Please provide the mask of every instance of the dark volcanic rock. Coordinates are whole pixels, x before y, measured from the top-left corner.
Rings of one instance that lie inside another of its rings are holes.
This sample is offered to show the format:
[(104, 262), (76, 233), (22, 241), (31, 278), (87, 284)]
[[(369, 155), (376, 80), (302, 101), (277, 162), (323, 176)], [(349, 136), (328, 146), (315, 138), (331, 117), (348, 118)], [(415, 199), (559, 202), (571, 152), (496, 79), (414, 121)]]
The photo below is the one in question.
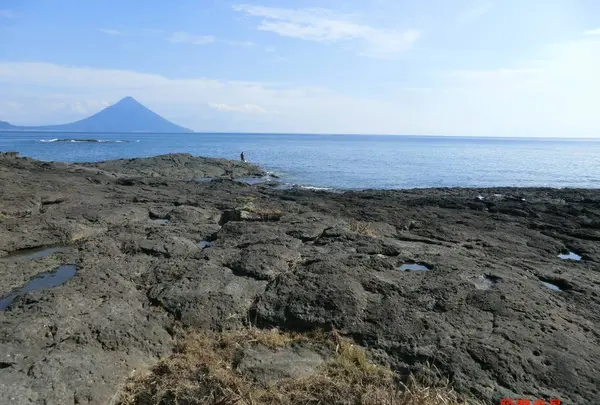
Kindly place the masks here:
[(169, 154), (143, 159), (124, 159), (94, 163), (81, 164), (82, 167), (99, 169), (103, 171), (123, 175), (146, 177), (165, 177), (170, 179), (191, 180), (197, 178), (213, 178), (226, 177), (231, 178), (250, 175), (262, 176), (264, 171), (251, 164), (223, 159), (196, 157), (189, 154)]
[(289, 329), (305, 331), (320, 328), (328, 329), (341, 328), (347, 324), (353, 324), (366, 308), (367, 300), (367, 293), (359, 282), (352, 275), (356, 273), (353, 269), (339, 264), (324, 261), (320, 261), (304, 267), (299, 271), (282, 277), (275, 283), (271, 283), (259, 301), (256, 311), (258, 321), (273, 326), (282, 326)]
[[(600, 403), (600, 249), (597, 225), (600, 221), (600, 191), (537, 189), (444, 189), (326, 193), (298, 190), (284, 191), (227, 180), (260, 174), (261, 169), (242, 163), (180, 155), (85, 164), (48, 163), (4, 153), (0, 157), (0, 298), (63, 264), (76, 264), (78, 273), (60, 286), (19, 296), (0, 316), (0, 396), (15, 404), (50, 403), (106, 404), (133, 369), (143, 368), (171, 350), (175, 325), (221, 330), (252, 324), (302, 331), (335, 328), (373, 352), (402, 376), (433, 363), (461, 393), (495, 403), (502, 397), (560, 398), (565, 404)], [(238, 370), (258, 380), (272, 381), (293, 371), (289, 364), (305, 358), (307, 371), (321, 363), (320, 352), (304, 352), (312, 348), (293, 348), (283, 353), (265, 349), (247, 350)], [(32, 259), (14, 251), (45, 246), (61, 247), (58, 251)], [(405, 263), (424, 263), (431, 271), (407, 272), (398, 270)], [(562, 260), (557, 255), (569, 250), (583, 257), (582, 261)], [(198, 177), (221, 178), (211, 182), (193, 182)], [(550, 290), (543, 282), (557, 286)]]
[(300, 260), (300, 255), (296, 250), (288, 248), (284, 246), (272, 245), (264, 245), (252, 245), (241, 250), (232, 260), (228, 266), (233, 270), (235, 274), (255, 278), (261, 280), (270, 280), (274, 278), (278, 275), (289, 271), (290, 267)]
[(202, 224), (207, 222), (217, 224), (221, 216), (220, 212), (216, 210), (183, 205), (173, 208), (166, 216), (171, 222), (181, 222), (189, 224)]
[(204, 266), (191, 270), (175, 280), (159, 284), (151, 290), (149, 297), (161, 305), (185, 325), (217, 330), (229, 329), (242, 326), (246, 319), (246, 315), (256, 297), (263, 292), (267, 283), (249, 278), (235, 276), (230, 269), (222, 267)]

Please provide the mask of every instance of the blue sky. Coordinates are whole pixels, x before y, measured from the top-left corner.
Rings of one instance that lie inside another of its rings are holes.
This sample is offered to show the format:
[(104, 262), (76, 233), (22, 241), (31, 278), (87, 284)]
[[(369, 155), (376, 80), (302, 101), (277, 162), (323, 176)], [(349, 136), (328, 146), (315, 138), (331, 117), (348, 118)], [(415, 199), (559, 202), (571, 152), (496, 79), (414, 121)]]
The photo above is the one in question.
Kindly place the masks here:
[(600, 137), (600, 115), (597, 111), (600, 93), (600, 2), (593, 0), (278, 0), (194, 0), (162, 1), (0, 0), (0, 120), (29, 125), (60, 123), (85, 117), (129, 95), (167, 118), (198, 131), (419, 134), (446, 135)]

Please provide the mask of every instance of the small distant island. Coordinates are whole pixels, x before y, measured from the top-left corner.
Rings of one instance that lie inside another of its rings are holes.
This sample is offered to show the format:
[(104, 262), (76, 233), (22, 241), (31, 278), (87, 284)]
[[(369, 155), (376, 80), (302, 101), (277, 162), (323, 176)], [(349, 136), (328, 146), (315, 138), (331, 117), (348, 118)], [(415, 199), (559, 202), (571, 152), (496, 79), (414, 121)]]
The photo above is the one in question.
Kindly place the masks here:
[(167, 120), (149, 109), (131, 97), (125, 97), (116, 103), (87, 118), (71, 123), (57, 125), (39, 126), (16, 126), (4, 121), (0, 121), (0, 131), (33, 131), (66, 132), (103, 133), (112, 132), (124, 133), (135, 132), (172, 133), (190, 133), (194, 131), (175, 124)]

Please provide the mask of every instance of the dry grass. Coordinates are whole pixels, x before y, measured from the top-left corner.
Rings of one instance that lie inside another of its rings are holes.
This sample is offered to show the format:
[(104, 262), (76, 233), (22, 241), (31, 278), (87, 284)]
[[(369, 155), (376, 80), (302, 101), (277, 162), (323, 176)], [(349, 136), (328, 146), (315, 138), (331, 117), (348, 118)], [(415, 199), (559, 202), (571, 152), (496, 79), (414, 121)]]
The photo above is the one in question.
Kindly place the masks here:
[(256, 197), (250, 196), (239, 196), (241, 197), (236, 197), (235, 200), (236, 204), (244, 204), (251, 203), (255, 201), (256, 201)]
[(279, 210), (262, 208), (263, 209), (256, 209), (252, 212), (256, 214), (261, 218), (262, 221), (277, 221), (281, 218), (282, 214), (283, 213)]
[(251, 216), (255, 219), (253, 220), (266, 221), (277, 221), (281, 218), (282, 214), (280, 210), (263, 207), (258, 207), (252, 202), (247, 202), (242, 205), (239, 205), (236, 209), (237, 212), (242, 213), (244, 211), (255, 215)]
[(373, 229), (371, 224), (370, 222), (352, 221), (348, 226), (348, 228), (351, 232), (366, 236), (372, 237), (376, 237), (377, 236), (377, 232)]
[[(437, 388), (425, 387), (414, 377), (405, 385), (396, 384), (392, 371), (370, 362), (364, 350), (333, 334), (328, 335), (316, 333), (311, 335), (291, 334), (277, 331), (246, 330), (219, 334), (191, 333), (179, 344), (171, 357), (162, 361), (150, 371), (130, 379), (123, 389), (117, 404), (122, 405), (468, 405), (476, 402), (460, 402), (448, 386)], [(330, 348), (333, 355), (316, 374), (307, 378), (282, 380), (272, 385), (254, 383), (235, 371), (234, 365), (236, 356), (245, 345), (260, 344), (276, 350), (292, 343), (305, 341), (321, 344)]]

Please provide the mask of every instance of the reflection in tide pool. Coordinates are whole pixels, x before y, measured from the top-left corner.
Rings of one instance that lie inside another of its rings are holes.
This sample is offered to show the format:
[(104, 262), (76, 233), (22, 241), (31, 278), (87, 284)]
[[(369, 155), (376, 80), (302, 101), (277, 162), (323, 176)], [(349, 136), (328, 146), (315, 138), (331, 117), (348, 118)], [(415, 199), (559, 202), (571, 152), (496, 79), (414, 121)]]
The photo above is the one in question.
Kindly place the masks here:
[(48, 273), (42, 273), (19, 289), (0, 299), (0, 311), (4, 311), (16, 298), (30, 292), (56, 287), (64, 283), (74, 277), (77, 271), (77, 266), (69, 264), (60, 266), (56, 271)]

